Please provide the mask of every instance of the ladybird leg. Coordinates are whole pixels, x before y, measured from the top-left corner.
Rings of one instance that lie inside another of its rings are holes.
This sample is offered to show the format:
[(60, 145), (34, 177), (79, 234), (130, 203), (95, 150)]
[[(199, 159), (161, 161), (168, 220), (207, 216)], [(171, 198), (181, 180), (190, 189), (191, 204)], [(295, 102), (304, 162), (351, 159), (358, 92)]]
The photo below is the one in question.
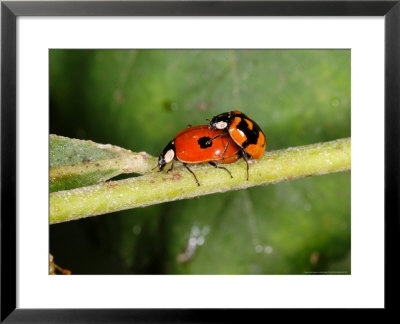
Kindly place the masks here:
[(173, 159), (171, 165), (170, 169), (167, 170), (167, 173), (171, 171), (172, 171), (174, 163), (174, 161)]
[(211, 145), (213, 140), (214, 140), (219, 137), (223, 136), (225, 134), (220, 134), (212, 138), (210, 138), (207, 142), (206, 140), (206, 145)]
[(183, 163), (184, 167), (193, 175), (198, 186), (200, 186), (200, 184), (196, 176), (192, 170), (188, 167), (186, 163)]
[(213, 141), (215, 139), (219, 137), (224, 136), (227, 134), (228, 134), (228, 130), (223, 130), (221, 134), (217, 135), (208, 141)]
[(247, 153), (242, 149), (244, 148), (241, 148), (242, 156), (246, 163), (247, 169), (247, 182), (249, 178), (249, 166), (248, 162)]
[(228, 137), (228, 141), (226, 146), (225, 147), (223, 154), (222, 153), (222, 158), (224, 158), (224, 156), (230, 143), (230, 137)]
[(231, 173), (227, 168), (219, 166), (215, 163), (215, 162), (211, 161), (208, 163), (214, 167), (214, 168), (225, 169), (223, 170), (227, 171), (231, 178), (233, 178), (232, 174)]

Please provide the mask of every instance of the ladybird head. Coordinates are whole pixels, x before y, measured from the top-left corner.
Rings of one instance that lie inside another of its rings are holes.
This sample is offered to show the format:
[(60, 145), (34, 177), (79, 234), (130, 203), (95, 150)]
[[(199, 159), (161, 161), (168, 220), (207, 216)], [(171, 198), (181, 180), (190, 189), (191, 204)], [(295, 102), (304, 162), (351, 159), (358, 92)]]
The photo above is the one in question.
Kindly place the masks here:
[(209, 128), (212, 129), (224, 130), (228, 128), (234, 116), (232, 113), (233, 112), (225, 112), (213, 117), (209, 123)]
[(160, 171), (164, 168), (166, 164), (172, 161), (175, 157), (175, 145), (174, 140), (173, 140), (169, 142), (160, 155), (158, 159), (158, 163), (157, 165)]

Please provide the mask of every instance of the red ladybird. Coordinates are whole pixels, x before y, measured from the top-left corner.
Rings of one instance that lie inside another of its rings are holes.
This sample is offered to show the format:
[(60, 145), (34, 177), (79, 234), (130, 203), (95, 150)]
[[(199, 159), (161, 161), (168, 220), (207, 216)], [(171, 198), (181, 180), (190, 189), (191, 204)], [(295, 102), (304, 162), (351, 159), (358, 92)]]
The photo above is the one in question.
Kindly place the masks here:
[(216, 162), (226, 164), (235, 162), (240, 158), (241, 154), (240, 147), (233, 143), (229, 144), (229, 135), (220, 130), (212, 130), (206, 125), (200, 125), (187, 128), (179, 132), (172, 141), (169, 142), (161, 154), (158, 159), (158, 167), (161, 172), (167, 163), (172, 162), (171, 168), (167, 172), (171, 171), (175, 160), (182, 162), (185, 167), (194, 177), (198, 186), (200, 184), (195, 174), (186, 164), (203, 163), (207, 162), (216, 168), (224, 169), (232, 176), (229, 170), (224, 167), (217, 166)]

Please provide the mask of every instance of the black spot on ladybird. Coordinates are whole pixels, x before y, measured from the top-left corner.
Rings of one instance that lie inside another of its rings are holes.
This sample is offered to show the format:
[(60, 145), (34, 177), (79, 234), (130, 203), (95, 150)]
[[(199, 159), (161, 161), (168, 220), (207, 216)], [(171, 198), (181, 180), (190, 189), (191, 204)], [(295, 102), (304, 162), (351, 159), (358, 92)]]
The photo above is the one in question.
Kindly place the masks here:
[(246, 140), (242, 143), (242, 147), (245, 148), (249, 146), (251, 144), (256, 144), (259, 136), (259, 132), (261, 132), (261, 130), (258, 125), (253, 122), (253, 129), (251, 130), (248, 126), (247, 122), (242, 118), (238, 125), (237, 124), (237, 128), (245, 134), (246, 138)]
[(212, 146), (212, 141), (210, 137), (204, 136), (205, 137), (201, 137), (198, 141), (198, 143), (202, 149), (204, 149), (208, 148)]

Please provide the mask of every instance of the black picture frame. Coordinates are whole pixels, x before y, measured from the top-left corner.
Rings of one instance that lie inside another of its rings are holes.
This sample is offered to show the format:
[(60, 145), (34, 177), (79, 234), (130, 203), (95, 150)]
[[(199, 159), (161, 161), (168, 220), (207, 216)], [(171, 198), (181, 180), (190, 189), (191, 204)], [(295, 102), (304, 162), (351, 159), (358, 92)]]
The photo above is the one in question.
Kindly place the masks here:
[(99, 322), (104, 323), (153, 322), (231, 322), (238, 320), (238, 315), (250, 316), (257, 315), (249, 312), (260, 312), (264, 310), (226, 310), (220, 309), (204, 312), (204, 310), (136, 309), (104, 309), (100, 310), (80, 309), (16, 309), (16, 188), (16, 64), (16, 43), (17, 39), (16, 20), (19, 16), (384, 16), (385, 20), (385, 310), (397, 308), (395, 297), (399, 281), (394, 264), (398, 257), (399, 235), (400, 230), (399, 175), (400, 150), (399, 139), (400, 117), (400, 0), (395, 1), (121, 1), (73, 1), (69, 2), (59, 1), (2, 1), (1, 6), (1, 322), (12, 323), (78, 323)]

